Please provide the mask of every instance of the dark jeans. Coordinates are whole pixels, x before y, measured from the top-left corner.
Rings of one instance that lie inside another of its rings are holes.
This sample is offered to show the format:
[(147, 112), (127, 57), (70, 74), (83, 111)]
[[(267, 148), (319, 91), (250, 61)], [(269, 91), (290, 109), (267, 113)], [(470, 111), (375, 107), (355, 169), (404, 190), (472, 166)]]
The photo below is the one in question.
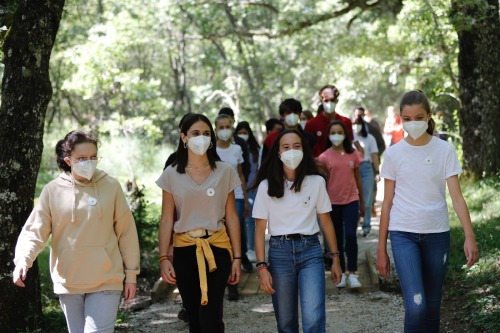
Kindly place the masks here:
[(176, 274), (177, 284), (183, 303), (188, 315), (189, 321), (189, 333), (215, 333), (224, 332), (223, 313), (223, 300), (225, 289), (231, 270), (231, 262), (228, 250), (211, 246), (216, 261), (217, 269), (211, 273), (208, 270), (208, 264), (206, 263), (207, 272), (208, 298), (208, 304), (204, 306), (201, 305), (201, 294), (200, 285), (196, 255), (196, 246), (190, 246), (186, 247), (174, 247), (174, 261), (173, 263)]
[(330, 214), (335, 230), (338, 249), (340, 253), (339, 259), (342, 272), (346, 272), (346, 263), (344, 253), (347, 257), (347, 270), (351, 272), (357, 271), (357, 263), (358, 251), (356, 230), (359, 219), (359, 201), (354, 201), (350, 203), (342, 205), (332, 205), (332, 210)]

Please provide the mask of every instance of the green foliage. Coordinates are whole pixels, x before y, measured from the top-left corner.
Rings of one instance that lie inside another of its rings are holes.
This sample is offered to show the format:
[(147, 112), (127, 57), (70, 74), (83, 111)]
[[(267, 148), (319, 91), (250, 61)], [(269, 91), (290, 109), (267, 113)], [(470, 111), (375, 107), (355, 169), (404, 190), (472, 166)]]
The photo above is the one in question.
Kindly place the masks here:
[[(446, 94), (456, 95), (456, 72), (457, 38), (447, 18), (449, 4), (446, 0), (432, 1), (407, 0), (402, 8), (400, 1), (377, 2), (370, 10), (354, 9), (341, 15), (342, 5), (328, 1), (300, 1), (281, 0), (250, 5), (246, 2), (211, 2), (163, 0), (145, 3), (139, 0), (107, 1), (102, 8), (93, 0), (85, 3), (71, 3), (67, 7), (52, 58), (51, 76), (54, 84), (54, 97), (49, 109), (50, 121), (72, 117), (80, 123), (113, 131), (140, 133), (156, 140), (160, 131), (165, 141), (175, 143), (177, 121), (186, 112), (203, 112), (212, 119), (220, 107), (230, 105), (235, 111), (237, 120), (251, 120), (258, 130), (268, 116), (277, 116), (277, 107), (282, 99), (293, 96), (303, 102), (304, 108), (314, 110), (318, 107), (317, 89), (327, 83), (335, 83), (341, 90), (339, 112), (349, 116), (355, 106), (364, 105), (381, 118), (387, 105), (396, 104), (404, 91), (420, 87), (432, 98)], [(456, 106), (436, 98), (436, 108), (444, 110), (449, 119)]]
[(156, 275), (159, 270), (157, 245), (158, 247), (158, 227), (159, 215), (160, 217), (158, 206), (150, 205), (150, 204), (145, 197), (144, 186), (138, 186), (131, 183), (130, 185), (131, 189), (128, 193), (129, 203), (131, 207), (136, 224), (139, 237), (139, 243), (141, 251), (141, 276), (147, 276)]
[(500, 330), (500, 283), (498, 279), (500, 275), (500, 240), (498, 236), (500, 232), (500, 177), (484, 178), (474, 183), (466, 184), (463, 191), (468, 203), (481, 258), (472, 268), (464, 268), (465, 261), (463, 250), (464, 237), (462, 229), (458, 220), (454, 214), (450, 215), (451, 229), (451, 249), (449, 265), (449, 279), (454, 289), (452, 293), (456, 297), (460, 297), (463, 303), (463, 307), (456, 310), (464, 312), (463, 321), (471, 321), (474, 326), (481, 331), (495, 332)]

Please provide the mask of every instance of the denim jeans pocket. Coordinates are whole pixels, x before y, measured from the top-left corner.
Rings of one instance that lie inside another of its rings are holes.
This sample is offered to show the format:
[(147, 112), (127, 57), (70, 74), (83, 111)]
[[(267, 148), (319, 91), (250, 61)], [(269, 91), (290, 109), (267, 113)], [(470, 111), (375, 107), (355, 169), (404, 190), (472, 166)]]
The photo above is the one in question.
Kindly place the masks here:
[(283, 244), (282, 244), (283, 242), (280, 238), (276, 237), (277, 238), (271, 237), (269, 240), (269, 247), (274, 248), (281, 248)]
[(305, 243), (307, 247), (316, 247), (316, 246), (320, 245), (319, 237), (316, 235), (314, 236), (305, 238)]

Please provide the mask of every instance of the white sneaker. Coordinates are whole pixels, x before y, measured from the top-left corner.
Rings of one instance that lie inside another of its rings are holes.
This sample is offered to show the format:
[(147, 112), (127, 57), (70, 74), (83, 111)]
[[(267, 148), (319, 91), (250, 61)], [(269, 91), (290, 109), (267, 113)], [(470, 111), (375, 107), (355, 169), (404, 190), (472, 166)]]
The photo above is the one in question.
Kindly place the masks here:
[(352, 274), (350, 274), (348, 278), (348, 280), (350, 288), (358, 288), (362, 287), (362, 286), (358, 279), (358, 275)]
[(336, 286), (336, 287), (341, 288), (342, 288), (346, 287), (346, 276), (343, 272), (341, 279), (341, 283), (340, 281)]
[(246, 253), (247, 256), (250, 262), (255, 263), (256, 261), (256, 255), (254, 250), (248, 250)]

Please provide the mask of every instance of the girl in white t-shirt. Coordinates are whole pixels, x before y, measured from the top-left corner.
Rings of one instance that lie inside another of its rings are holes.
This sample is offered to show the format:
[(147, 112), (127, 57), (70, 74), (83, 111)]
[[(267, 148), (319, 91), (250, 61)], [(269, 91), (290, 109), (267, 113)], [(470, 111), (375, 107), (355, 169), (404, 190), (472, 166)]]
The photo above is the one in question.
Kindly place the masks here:
[[(323, 255), (318, 236), (319, 231), (318, 220), (330, 249), (329, 256), (334, 259), (331, 269), (332, 282), (335, 286), (340, 280), (342, 275), (334, 229), (329, 213), (331, 207), (325, 182), (317, 169), (309, 145), (298, 131), (289, 129), (281, 132), (274, 142), (268, 155), (258, 172), (256, 182), (258, 186), (252, 214), (256, 220), (255, 249), (261, 290), (271, 294), (279, 332), (298, 332), (298, 300), (300, 296), (303, 332), (325, 332), (325, 285)], [(269, 242), (269, 263), (265, 261), (265, 235), (267, 226), (271, 236)]]
[[(242, 260), (242, 266), (246, 272), (250, 272), (254, 269), (246, 253), (247, 249), (246, 229), (245, 224), (245, 218), (249, 213), (250, 208), (242, 166), (244, 161), (242, 148), (238, 145), (233, 143), (233, 119), (229, 116), (225, 114), (220, 114), (215, 120), (215, 127), (217, 138), (216, 150), (218, 155), (222, 161), (228, 163), (237, 173), (240, 179), (241, 183), (234, 191), (237, 212), (240, 224)], [(228, 286), (228, 300), (235, 301), (239, 299), (238, 286), (230, 284)]]
[(381, 174), (384, 179), (384, 199), (381, 213), (377, 262), (377, 269), (383, 277), (387, 277), (390, 269), (390, 264), (387, 252), (387, 239), (389, 233), (396, 268), (403, 293), (405, 304), (405, 332), (439, 332), (441, 294), (448, 263), (450, 240), (447, 205), (445, 193), (447, 185), (456, 214), (462, 225), (465, 235), (464, 250), (468, 267), (477, 262), (479, 256), (468, 208), (461, 192), (458, 175), (462, 170), (453, 147), (448, 143), (433, 136), (434, 128), (429, 102), (423, 92), (415, 90), (407, 93), (403, 96), (400, 107), (404, 130), (409, 134), (406, 138), (385, 151)]
[(367, 130), (367, 126), (360, 114), (353, 121), (353, 132), (357, 133), (359, 142), (364, 151), (363, 159), (360, 164), (359, 169), (361, 179), (365, 211), (363, 218), (363, 237), (366, 237), (370, 233), (371, 229), (372, 206), (374, 202), (374, 182), (376, 177), (378, 178), (379, 163), (378, 152), (379, 152), (375, 138)]

